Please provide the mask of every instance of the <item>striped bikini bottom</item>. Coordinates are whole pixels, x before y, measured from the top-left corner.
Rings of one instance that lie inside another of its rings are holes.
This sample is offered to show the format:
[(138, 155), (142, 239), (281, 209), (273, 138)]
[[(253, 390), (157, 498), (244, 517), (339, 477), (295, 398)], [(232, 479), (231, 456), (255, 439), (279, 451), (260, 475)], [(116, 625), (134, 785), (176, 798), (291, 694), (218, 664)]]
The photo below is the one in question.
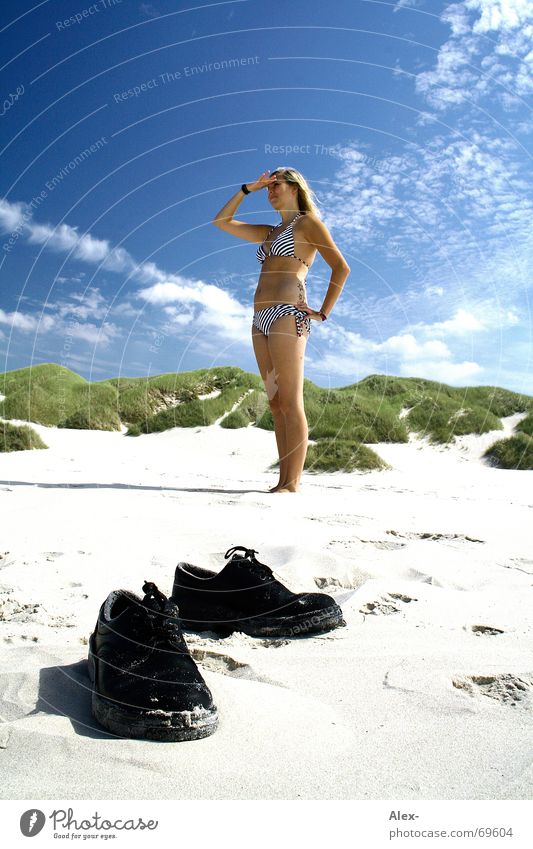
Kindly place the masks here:
[(303, 327), (305, 327), (310, 335), (311, 328), (311, 320), (304, 311), (300, 310), (292, 304), (276, 304), (276, 305), (254, 312), (252, 325), (262, 332), (267, 338), (272, 326), (277, 319), (287, 315), (294, 315), (296, 324), (297, 336), (303, 336)]

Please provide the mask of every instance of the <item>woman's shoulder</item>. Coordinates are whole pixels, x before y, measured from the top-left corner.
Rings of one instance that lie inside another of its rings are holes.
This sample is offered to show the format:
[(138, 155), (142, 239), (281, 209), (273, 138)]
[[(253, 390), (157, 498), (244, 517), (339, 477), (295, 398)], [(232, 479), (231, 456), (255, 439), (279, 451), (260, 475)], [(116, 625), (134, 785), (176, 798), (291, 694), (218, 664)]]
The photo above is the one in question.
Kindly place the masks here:
[(303, 221), (308, 221), (320, 223), (322, 222), (321, 216), (316, 213), (311, 211), (301, 210), (300, 214), (301, 214)]
[(319, 215), (313, 212), (309, 211), (302, 211), (301, 217), (302, 229), (305, 232), (318, 232), (324, 226), (322, 220)]

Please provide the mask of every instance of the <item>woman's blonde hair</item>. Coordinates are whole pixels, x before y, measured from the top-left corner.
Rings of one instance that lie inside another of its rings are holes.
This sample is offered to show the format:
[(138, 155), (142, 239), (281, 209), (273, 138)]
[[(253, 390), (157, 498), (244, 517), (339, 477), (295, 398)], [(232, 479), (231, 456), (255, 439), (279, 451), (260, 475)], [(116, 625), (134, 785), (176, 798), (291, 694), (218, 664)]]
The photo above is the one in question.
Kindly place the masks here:
[(320, 212), (317, 206), (313, 200), (314, 194), (302, 174), (294, 168), (279, 167), (270, 173), (270, 177), (276, 174), (280, 174), (287, 182), (297, 184), (298, 188), (297, 199), (298, 207), (301, 212), (310, 212), (320, 217)]

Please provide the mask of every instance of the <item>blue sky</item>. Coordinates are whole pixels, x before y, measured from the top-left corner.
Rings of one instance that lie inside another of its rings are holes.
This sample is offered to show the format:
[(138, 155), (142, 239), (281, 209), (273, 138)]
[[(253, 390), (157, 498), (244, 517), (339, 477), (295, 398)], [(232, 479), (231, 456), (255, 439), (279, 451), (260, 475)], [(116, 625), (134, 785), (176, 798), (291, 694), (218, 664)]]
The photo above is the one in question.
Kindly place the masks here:
[[(425, 0), (264, 3), (251, 0), (207, 3), (122, 0), (18, 2), (2, 3), (3, 103), (1, 107), (0, 274), (0, 350), (3, 371), (46, 362), (59, 362), (90, 380), (235, 365), (257, 373), (250, 335), (253, 295), (259, 272), (254, 245), (221, 232), (210, 223), (214, 215), (242, 183), (284, 164), (301, 170), (315, 193), (323, 219), (352, 268), (346, 286), (327, 324), (314, 323), (306, 357), (306, 377), (323, 386), (348, 385), (371, 373), (427, 377), (457, 386), (496, 385), (533, 395), (531, 290), (533, 279), (531, 164), (533, 65), (533, 4), (528, 0), (462, 0), (452, 3)], [(236, 217), (254, 223), (276, 224), (279, 219), (262, 191), (244, 198)], [(319, 254), (308, 276), (308, 302), (319, 310), (331, 272)]]

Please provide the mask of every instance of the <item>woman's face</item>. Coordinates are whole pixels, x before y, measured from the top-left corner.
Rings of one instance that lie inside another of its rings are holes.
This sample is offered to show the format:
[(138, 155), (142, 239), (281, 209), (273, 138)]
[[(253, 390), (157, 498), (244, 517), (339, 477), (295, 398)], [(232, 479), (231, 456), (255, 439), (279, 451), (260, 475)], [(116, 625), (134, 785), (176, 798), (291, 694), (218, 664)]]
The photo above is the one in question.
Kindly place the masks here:
[(268, 199), (272, 206), (277, 209), (281, 209), (288, 208), (293, 206), (297, 191), (297, 186), (293, 183), (288, 183), (281, 174), (274, 173), (272, 176), (276, 178), (268, 187)]

